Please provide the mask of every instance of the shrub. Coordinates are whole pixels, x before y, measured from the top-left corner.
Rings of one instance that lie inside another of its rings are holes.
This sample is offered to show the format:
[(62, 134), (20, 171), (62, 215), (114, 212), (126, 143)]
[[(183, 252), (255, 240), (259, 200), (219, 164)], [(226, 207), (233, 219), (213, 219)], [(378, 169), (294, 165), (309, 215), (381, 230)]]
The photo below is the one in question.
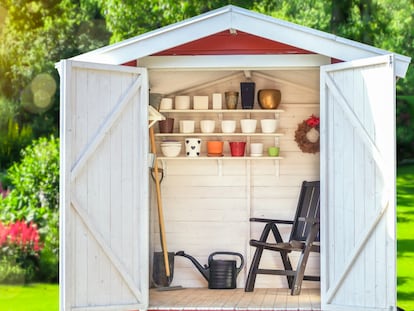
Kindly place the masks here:
[[(19, 220), (24, 220), (28, 222), (32, 222), (37, 225), (42, 243), (44, 247), (40, 254), (40, 258), (38, 263), (44, 270), (36, 272), (36, 278), (44, 278), (48, 280), (57, 279), (58, 267), (59, 232), (58, 228), (59, 216), (59, 139), (52, 137), (48, 138), (41, 138), (35, 141), (22, 152), (22, 158), (20, 162), (15, 164), (7, 170), (7, 176), (12, 186), (12, 189), (6, 198), (0, 198), (0, 220), (4, 223), (15, 222)], [(47, 275), (43, 274), (45, 270), (49, 271)], [(43, 253), (46, 255), (42, 258)]]
[(17, 122), (10, 118), (7, 122), (7, 126), (0, 126), (0, 171), (4, 170), (10, 166), (16, 160), (20, 159), (20, 150), (25, 147), (29, 145), (33, 137), (32, 129), (30, 125), (26, 125), (20, 126)]
[(15, 282), (21, 282), (23, 277), (24, 281), (28, 282), (32, 280), (35, 274), (38, 264), (39, 253), (41, 249), (40, 236), (36, 226), (32, 223), (27, 223), (23, 221), (18, 221), (16, 222), (5, 225), (0, 222), (0, 263), (3, 281), (8, 283)]

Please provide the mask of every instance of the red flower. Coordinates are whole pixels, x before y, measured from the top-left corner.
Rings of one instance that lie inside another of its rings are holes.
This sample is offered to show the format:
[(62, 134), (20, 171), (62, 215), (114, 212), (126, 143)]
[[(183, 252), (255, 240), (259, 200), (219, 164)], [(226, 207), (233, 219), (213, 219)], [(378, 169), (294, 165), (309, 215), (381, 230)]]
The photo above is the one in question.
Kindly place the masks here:
[(36, 226), (33, 222), (27, 223), (23, 221), (16, 221), (15, 223), (11, 223), (7, 225), (3, 225), (0, 221), (0, 247), (5, 246), (12, 246), (17, 248), (24, 252), (37, 252), (41, 250), (40, 237), (39, 233)]
[(315, 127), (319, 125), (320, 123), (320, 118), (313, 115), (306, 120), (307, 125), (311, 127)]

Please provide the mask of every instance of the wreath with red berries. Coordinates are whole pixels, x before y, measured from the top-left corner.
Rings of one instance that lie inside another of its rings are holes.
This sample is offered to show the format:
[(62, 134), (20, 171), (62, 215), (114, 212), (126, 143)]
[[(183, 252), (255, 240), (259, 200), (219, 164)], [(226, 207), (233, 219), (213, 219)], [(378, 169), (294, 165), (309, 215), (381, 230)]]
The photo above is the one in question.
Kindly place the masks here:
[[(302, 152), (309, 153), (316, 153), (320, 151), (320, 141), (319, 132), (320, 128), (319, 127), (320, 121), (319, 117), (312, 115), (312, 116), (300, 123), (295, 133), (295, 140)], [(309, 140), (309, 134), (313, 128), (316, 130), (318, 135), (316, 139)]]

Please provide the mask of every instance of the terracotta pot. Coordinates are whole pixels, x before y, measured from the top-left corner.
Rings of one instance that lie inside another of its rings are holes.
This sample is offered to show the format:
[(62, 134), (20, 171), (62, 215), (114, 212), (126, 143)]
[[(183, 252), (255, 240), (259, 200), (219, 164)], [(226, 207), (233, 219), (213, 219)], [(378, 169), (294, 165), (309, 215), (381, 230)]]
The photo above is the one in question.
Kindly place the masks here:
[(164, 120), (162, 120), (158, 122), (159, 126), (159, 132), (162, 133), (172, 133), (173, 131), (174, 123), (174, 119), (172, 118), (167, 118)]
[(208, 155), (212, 155), (221, 156), (223, 153), (223, 148), (224, 142), (222, 141), (208, 141), (207, 143), (207, 147)]
[(232, 156), (235, 157), (242, 157), (244, 156), (245, 150), (246, 142), (229, 142), (231, 153)]

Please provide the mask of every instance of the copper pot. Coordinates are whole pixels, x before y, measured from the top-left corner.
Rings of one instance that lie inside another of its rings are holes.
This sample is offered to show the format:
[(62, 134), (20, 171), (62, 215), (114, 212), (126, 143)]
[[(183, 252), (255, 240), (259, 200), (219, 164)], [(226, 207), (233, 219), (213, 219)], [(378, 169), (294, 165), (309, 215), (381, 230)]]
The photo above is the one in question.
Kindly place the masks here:
[(258, 91), (258, 96), (257, 94), (259, 104), (262, 109), (277, 109), (280, 103), (281, 99), (281, 94), (280, 90), (272, 89), (263, 89)]

